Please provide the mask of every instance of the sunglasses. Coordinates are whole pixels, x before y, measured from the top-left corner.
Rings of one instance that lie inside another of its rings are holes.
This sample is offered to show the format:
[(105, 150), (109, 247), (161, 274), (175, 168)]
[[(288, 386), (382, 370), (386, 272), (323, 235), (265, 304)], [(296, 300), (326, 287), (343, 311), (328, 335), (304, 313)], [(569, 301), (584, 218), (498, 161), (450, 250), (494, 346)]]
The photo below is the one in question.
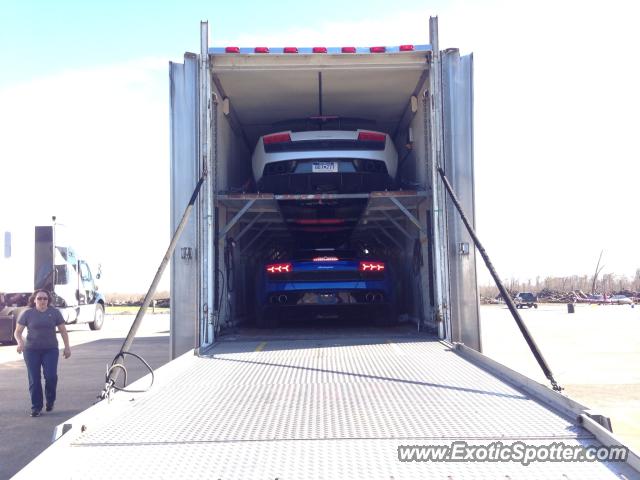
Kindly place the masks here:
[(36, 297), (36, 300), (48, 300), (48, 297)]

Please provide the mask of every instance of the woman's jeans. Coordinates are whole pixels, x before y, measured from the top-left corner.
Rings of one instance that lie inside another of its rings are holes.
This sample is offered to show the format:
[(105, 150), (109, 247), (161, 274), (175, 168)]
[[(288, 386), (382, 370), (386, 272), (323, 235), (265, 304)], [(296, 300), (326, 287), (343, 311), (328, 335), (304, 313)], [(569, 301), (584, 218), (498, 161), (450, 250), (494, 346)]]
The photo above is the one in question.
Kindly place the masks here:
[(41, 378), (41, 370), (44, 375), (45, 383), (45, 395), (47, 405), (53, 405), (56, 399), (57, 375), (57, 369), (59, 354), (58, 348), (48, 348), (46, 349), (25, 349), (23, 353), (28, 372), (29, 390), (31, 399), (32, 409), (37, 410), (42, 410), (43, 406), (43, 394)]

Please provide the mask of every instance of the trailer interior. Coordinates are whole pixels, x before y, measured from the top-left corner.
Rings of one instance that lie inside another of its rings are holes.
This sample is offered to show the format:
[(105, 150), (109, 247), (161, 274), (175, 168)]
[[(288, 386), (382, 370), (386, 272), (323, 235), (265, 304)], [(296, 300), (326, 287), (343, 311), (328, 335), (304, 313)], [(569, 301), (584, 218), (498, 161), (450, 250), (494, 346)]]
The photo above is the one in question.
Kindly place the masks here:
[[(380, 253), (393, 267), (397, 300), (397, 319), (408, 328), (467, 343), (479, 349), (477, 290), (475, 286), (475, 257), (462, 228), (452, 228), (445, 239), (445, 228), (436, 226), (444, 244), (437, 248), (433, 204), (444, 199), (434, 197), (432, 159), (441, 154), (473, 216), (473, 176), (471, 146), (471, 56), (463, 56), (455, 49), (441, 55), (446, 78), (452, 85), (444, 113), (433, 109), (432, 45), (405, 47), (392, 47), (381, 53), (371, 53), (369, 49), (357, 49), (355, 53), (343, 53), (338, 47), (321, 54), (300, 48), (295, 54), (278, 53), (254, 54), (252, 49), (207, 49), (207, 61), (199, 64), (196, 55), (185, 54), (185, 64), (171, 64), (172, 89), (185, 92), (172, 97), (172, 171), (173, 225), (205, 166), (208, 170), (207, 187), (200, 199), (199, 210), (174, 256), (172, 266), (172, 315), (176, 320), (171, 330), (184, 329), (183, 339), (176, 338), (173, 355), (180, 354), (195, 343), (205, 347), (227, 329), (254, 324), (256, 304), (254, 290), (256, 270), (270, 251), (308, 244), (314, 246), (361, 245)], [(282, 122), (324, 115), (351, 119), (355, 127), (370, 128), (389, 134), (398, 152), (399, 166), (393, 190), (351, 194), (327, 193), (275, 195), (257, 191), (252, 181), (251, 156), (260, 135), (282, 131)], [(340, 218), (350, 227), (341, 234), (316, 232), (310, 235), (295, 230), (292, 219), (302, 209)], [(199, 331), (185, 330), (179, 319), (201, 317)], [(200, 144), (193, 146), (193, 137), (184, 135), (188, 131), (199, 131)], [(448, 126), (433, 126), (440, 113), (448, 120)], [(454, 136), (464, 139), (455, 148), (445, 140)], [(207, 112), (205, 121), (197, 122), (194, 111)], [(197, 272), (195, 258), (205, 257), (201, 271)], [(173, 295), (178, 285), (189, 294)], [(436, 132), (445, 130), (448, 134), (440, 137)], [(444, 156), (445, 147), (452, 151)]]

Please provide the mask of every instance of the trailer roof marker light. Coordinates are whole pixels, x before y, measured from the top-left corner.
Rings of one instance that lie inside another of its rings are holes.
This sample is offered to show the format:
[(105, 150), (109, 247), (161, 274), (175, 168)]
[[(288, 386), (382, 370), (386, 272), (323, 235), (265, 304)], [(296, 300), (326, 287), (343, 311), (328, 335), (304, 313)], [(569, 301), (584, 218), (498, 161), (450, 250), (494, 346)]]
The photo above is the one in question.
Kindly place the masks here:
[(240, 48), (238, 47), (234, 47), (230, 46), (225, 48), (225, 53), (240, 53)]
[(263, 137), (263, 142), (265, 145), (277, 143), (282, 143), (291, 142), (291, 138), (289, 133), (275, 133), (277, 134), (267, 135)]
[(312, 52), (313, 53), (327, 53), (327, 48), (325, 47), (313, 47)]
[(342, 47), (341, 52), (344, 53), (356, 53), (356, 47)]
[(283, 53), (288, 54), (297, 54), (298, 52), (298, 48), (296, 47), (286, 47), (283, 49)]
[(414, 45), (410, 45), (406, 44), (408, 45), (400, 45), (399, 50), (402, 52), (410, 51), (414, 51), (415, 50)]
[(269, 53), (269, 48), (267, 47), (255, 47), (254, 52), (255, 53), (259, 53), (264, 54)]
[(386, 47), (382, 46), (376, 46), (374, 47), (370, 47), (370, 53), (385, 53), (386, 51)]

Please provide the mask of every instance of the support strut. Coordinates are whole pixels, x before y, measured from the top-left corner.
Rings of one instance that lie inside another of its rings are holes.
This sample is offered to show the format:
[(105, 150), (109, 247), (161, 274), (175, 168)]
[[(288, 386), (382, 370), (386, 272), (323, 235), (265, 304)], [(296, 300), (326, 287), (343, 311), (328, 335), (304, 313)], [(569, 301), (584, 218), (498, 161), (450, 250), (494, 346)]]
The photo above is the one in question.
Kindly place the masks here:
[(176, 247), (178, 241), (184, 229), (206, 176), (206, 171), (199, 180), (194, 190), (180, 222), (172, 238), (169, 246), (152, 282), (146, 294), (142, 305), (138, 311), (130, 329), (123, 343), (119, 353), (114, 359), (108, 373), (103, 391), (99, 394), (98, 398), (103, 399), (109, 397), (112, 391), (121, 370), (120, 368), (113, 368), (114, 365), (119, 365), (124, 359), (125, 354), (129, 353), (130, 348), (144, 316), (156, 290), (157, 286), (168, 263)]
[(529, 331), (520, 316), (514, 303), (506, 289), (503, 285), (486, 252), (470, 224), (442, 168), (438, 166), (438, 172), (448, 193), (469, 233), (472, 238), (477, 249), (481, 255), (489, 271), (495, 282), (497, 287), (505, 301), (524, 338), (547, 379), (549, 380), (552, 386), (553, 390), (561, 391), (562, 387), (557, 383), (549, 367), (541, 353)]

